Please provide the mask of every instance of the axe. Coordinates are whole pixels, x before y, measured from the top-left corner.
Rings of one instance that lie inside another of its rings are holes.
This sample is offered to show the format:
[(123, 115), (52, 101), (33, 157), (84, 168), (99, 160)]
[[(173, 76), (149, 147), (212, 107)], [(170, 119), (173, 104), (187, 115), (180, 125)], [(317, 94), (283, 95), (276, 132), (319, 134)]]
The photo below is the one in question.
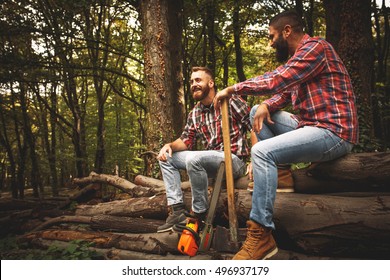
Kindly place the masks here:
[(230, 99), (226, 98), (222, 100), (221, 108), (222, 112), (222, 127), (223, 139), (225, 162), (225, 167), (226, 183), (228, 202), (229, 227), (230, 229), (230, 241), (238, 247), (238, 228), (237, 215), (235, 206), (234, 187), (233, 172), (232, 161), (231, 148), (230, 135), (229, 114), (228, 112), (229, 100)]

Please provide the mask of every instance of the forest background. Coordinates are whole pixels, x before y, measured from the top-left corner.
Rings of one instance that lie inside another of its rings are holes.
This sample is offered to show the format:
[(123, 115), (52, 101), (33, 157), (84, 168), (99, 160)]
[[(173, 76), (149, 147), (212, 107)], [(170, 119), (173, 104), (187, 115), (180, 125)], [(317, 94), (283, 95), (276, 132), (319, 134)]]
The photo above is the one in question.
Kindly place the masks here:
[[(188, 88), (191, 66), (207, 66), (215, 72), (218, 89), (274, 69), (277, 65), (274, 52), (268, 45), (268, 23), (270, 18), (283, 10), (294, 8), (304, 17), (306, 31), (309, 35), (324, 37), (333, 44), (349, 70), (357, 98), (360, 127), (360, 143), (355, 147), (354, 152), (388, 151), (390, 143), (390, 93), (389, 52), (390, 34), (388, 1), (353, 0), (298, 0), (294, 1), (272, 0), (255, 1), (187, 0), (33, 0), (0, 0), (0, 188), (2, 192), (11, 191), (13, 198), (23, 198), (26, 190), (32, 190), (34, 196), (41, 197), (47, 194), (47, 185), (51, 195), (58, 195), (60, 187), (69, 186), (73, 177), (85, 177), (91, 172), (115, 174), (131, 181), (138, 173), (159, 178), (158, 167), (155, 163), (155, 154), (165, 142), (171, 141), (179, 136), (189, 111), (195, 105)], [(247, 97), (250, 106), (260, 102), (259, 98)]]

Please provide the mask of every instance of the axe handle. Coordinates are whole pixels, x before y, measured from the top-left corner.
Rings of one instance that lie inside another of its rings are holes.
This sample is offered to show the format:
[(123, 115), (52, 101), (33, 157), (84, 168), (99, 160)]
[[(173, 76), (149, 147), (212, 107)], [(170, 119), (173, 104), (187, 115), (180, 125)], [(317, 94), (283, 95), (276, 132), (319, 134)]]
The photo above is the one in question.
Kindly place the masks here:
[(223, 139), (225, 162), (225, 169), (227, 189), (228, 203), (229, 224), (230, 230), (231, 240), (234, 244), (238, 242), (238, 237), (237, 232), (238, 228), (237, 215), (235, 206), (234, 187), (233, 175), (232, 160), (231, 149), (230, 134), (230, 130), (228, 108), (229, 100), (230, 99), (226, 98), (222, 100), (221, 108), (222, 112), (222, 127)]

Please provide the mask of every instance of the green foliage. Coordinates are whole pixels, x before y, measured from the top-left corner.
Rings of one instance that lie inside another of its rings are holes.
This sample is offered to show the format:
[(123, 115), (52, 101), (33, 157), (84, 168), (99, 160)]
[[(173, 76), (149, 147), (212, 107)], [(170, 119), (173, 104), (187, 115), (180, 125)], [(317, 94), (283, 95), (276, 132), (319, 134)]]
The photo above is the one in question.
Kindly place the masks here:
[[(94, 167), (97, 153), (104, 153), (103, 172), (110, 173), (118, 166), (120, 175), (129, 178), (143, 172), (145, 163), (141, 155), (147, 148), (145, 141), (145, 119), (147, 99), (144, 86), (148, 81), (144, 75), (143, 44), (141, 40), (137, 9), (131, 5), (132, 1), (62, 0), (50, 0), (50, 8), (41, 1), (25, 0), (9, 0), (2, 4), (0, 28), (3, 36), (0, 36), (0, 112), (5, 121), (0, 122), (0, 141), (1, 178), (16, 176), (12, 170), (24, 170), (22, 182), (30, 182), (31, 161), (28, 156), (28, 147), (22, 132), (25, 124), (20, 104), (22, 96), (27, 99), (27, 112), (34, 138), (43, 184), (49, 184), (50, 173), (49, 162), (55, 160), (57, 174), (62, 184), (76, 175), (76, 160), (83, 161), (87, 175)], [(268, 22), (271, 17), (281, 11), (295, 6), (295, 1), (251, 1), (213, 1), (202, 0), (198, 1), (184, 1), (183, 16), (183, 66), (184, 86), (187, 111), (195, 104), (189, 92), (189, 73), (192, 66), (197, 65), (215, 66), (217, 88), (238, 82), (234, 36), (234, 32), (239, 32), (243, 63), (243, 70), (247, 79), (276, 68), (274, 51), (268, 45)], [(374, 101), (381, 125), (377, 126), (364, 123), (368, 118), (360, 115), (361, 129), (360, 145), (356, 146), (355, 151), (387, 150), (389, 146), (389, 121), (390, 117), (389, 86), (383, 83), (376, 85)], [(305, 20), (312, 11), (314, 35), (325, 36), (325, 12), (321, 1), (303, 1)], [(102, 124), (104, 151), (99, 150), (98, 141), (99, 112), (104, 112), (104, 120)], [(233, 24), (233, 13), (238, 4), (239, 18), (237, 30)], [(264, 98), (249, 96), (247, 100), (250, 106), (261, 102)], [(55, 155), (50, 157), (50, 149), (55, 149)], [(158, 176), (159, 170), (156, 166), (153, 175)], [(371, 104), (357, 104), (362, 108)]]
[(309, 163), (300, 163), (292, 164), (291, 169), (292, 170), (297, 170), (306, 168), (310, 166), (311, 165), (310, 161)]
[(74, 260), (85, 260), (101, 258), (102, 257), (93, 250), (90, 250), (90, 247), (94, 244), (91, 242), (80, 240), (70, 241), (66, 248), (61, 248), (55, 244), (50, 246), (44, 254), (45, 259)]
[(28, 244), (19, 242), (16, 237), (7, 237), (0, 240), (0, 259), (5, 260), (9, 259), (14, 260), (81, 260), (102, 259), (103, 257), (91, 248), (94, 244), (84, 240), (80, 240), (70, 241), (66, 247), (55, 242), (46, 249), (31, 248)]

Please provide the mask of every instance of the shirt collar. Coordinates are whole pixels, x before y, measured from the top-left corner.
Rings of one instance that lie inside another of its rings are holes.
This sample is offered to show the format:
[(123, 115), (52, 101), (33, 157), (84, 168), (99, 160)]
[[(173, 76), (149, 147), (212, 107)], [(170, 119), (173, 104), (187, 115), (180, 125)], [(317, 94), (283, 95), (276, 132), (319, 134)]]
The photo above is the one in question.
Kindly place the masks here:
[(210, 105), (211, 106), (205, 106), (203, 103), (199, 102), (198, 105), (199, 103), (199, 108), (202, 112), (205, 111), (210, 111), (214, 110), (214, 106), (212, 102)]
[(304, 35), (301, 40), (297, 48), (297, 50), (301, 48), (311, 37), (307, 34), (304, 34)]

